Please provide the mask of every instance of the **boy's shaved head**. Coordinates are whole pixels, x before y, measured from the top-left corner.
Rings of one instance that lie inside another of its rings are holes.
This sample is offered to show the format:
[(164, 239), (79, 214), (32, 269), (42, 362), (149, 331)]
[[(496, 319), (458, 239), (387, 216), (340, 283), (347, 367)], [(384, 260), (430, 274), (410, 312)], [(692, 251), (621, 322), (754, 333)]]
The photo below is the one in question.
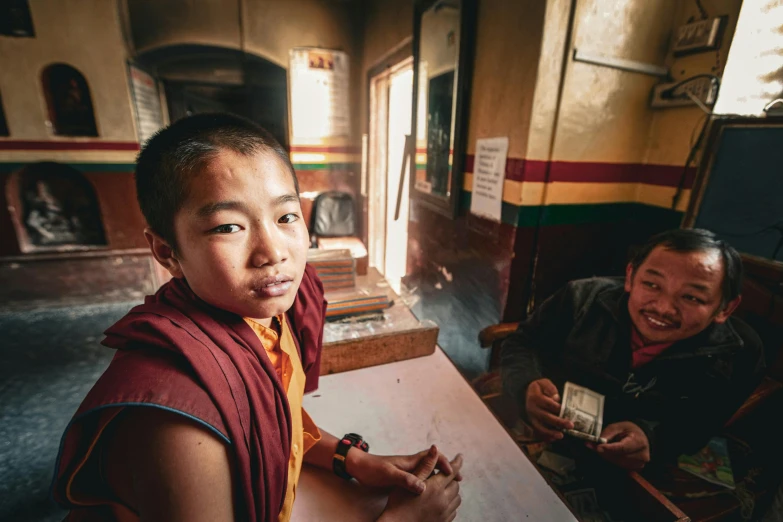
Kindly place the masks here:
[(155, 134), (144, 146), (137, 159), (136, 174), (136, 185), (139, 204), (149, 226), (167, 242), (172, 248), (176, 248), (176, 238), (174, 232), (174, 218), (187, 197), (190, 180), (204, 164), (214, 158), (222, 150), (229, 150), (244, 156), (249, 156), (265, 151), (272, 153), (287, 167), (291, 174), (298, 195), (299, 190), (298, 181), (287, 152), (268, 131), (248, 120), (234, 115), (217, 113), (196, 115), (183, 118)]

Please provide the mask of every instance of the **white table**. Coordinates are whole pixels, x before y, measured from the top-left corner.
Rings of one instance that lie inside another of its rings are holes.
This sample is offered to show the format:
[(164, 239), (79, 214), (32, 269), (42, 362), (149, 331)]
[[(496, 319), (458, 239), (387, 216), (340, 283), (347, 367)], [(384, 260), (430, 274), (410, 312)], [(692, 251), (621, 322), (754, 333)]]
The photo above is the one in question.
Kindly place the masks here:
[[(461, 485), (462, 504), (456, 520), (471, 522), (545, 521), (549, 522), (576, 521), (574, 516), (550, 487), (441, 350), (437, 348), (430, 356), (321, 377), (319, 390), (305, 397), (304, 407), (320, 427), (338, 436), (348, 432), (360, 432), (370, 443), (372, 452), (379, 454), (410, 454), (427, 448), (433, 443), (451, 458), (459, 452), (464, 454), (463, 481)], [(377, 491), (344, 481), (327, 472), (305, 466), (300, 479), (292, 520), (296, 522), (341, 521), (374, 521), (386, 505), (386, 497)]]

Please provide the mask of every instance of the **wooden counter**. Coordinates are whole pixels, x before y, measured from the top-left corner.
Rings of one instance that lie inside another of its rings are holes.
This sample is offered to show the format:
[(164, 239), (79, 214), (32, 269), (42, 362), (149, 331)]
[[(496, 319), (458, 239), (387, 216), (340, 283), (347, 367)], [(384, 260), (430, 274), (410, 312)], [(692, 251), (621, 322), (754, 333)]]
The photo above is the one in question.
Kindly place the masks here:
[[(391, 307), (383, 311), (383, 318), (374, 320), (350, 323), (327, 322), (324, 329), (324, 342), (321, 363), (321, 375), (326, 375), (429, 355), (435, 350), (439, 328), (432, 321), (419, 321), (402, 300), (375, 269), (371, 268), (366, 276), (357, 276), (357, 290), (372, 293), (385, 292), (394, 303)], [(330, 295), (341, 295), (340, 290), (332, 294), (325, 294), (328, 302)]]
[[(374, 454), (410, 454), (437, 444), (439, 449), (451, 457), (461, 451), (465, 459), (461, 489), (463, 501), (456, 520), (471, 522), (545, 521), (549, 522), (572, 521), (576, 519), (440, 349), (436, 348), (432, 355), (389, 364), (321, 377), (319, 390), (305, 397), (304, 407), (320, 427), (338, 436), (348, 432), (360, 432), (368, 441)], [(336, 521), (345, 522), (375, 520), (385, 506), (386, 498), (382, 493), (341, 480), (330, 473), (305, 466), (298, 487), (292, 520), (298, 522)]]

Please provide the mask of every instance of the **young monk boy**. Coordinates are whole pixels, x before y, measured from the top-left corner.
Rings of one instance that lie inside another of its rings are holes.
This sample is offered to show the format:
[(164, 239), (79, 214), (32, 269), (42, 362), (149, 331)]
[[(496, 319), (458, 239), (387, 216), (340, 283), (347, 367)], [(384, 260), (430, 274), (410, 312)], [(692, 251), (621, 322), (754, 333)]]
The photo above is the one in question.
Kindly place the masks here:
[(339, 439), (319, 429), (302, 408), (303, 393), (317, 387), (325, 308), (322, 286), (313, 269), (307, 266), (308, 233), (302, 216), (295, 173), (285, 150), (265, 131), (249, 121), (230, 115), (199, 115), (180, 120), (150, 139), (139, 156), (136, 173), (139, 204), (149, 225), (144, 233), (155, 258), (174, 278), (108, 330), (103, 344), (118, 350), (112, 362), (85, 399), (64, 434), (53, 485), (54, 499), (71, 510), (68, 520), (167, 521), (289, 521), (302, 462), (335, 471), (340, 476), (378, 487), (395, 487), (380, 521), (453, 521), (459, 503), (460, 456), (450, 462), (433, 447), (410, 456), (379, 456), (363, 452), (358, 436)]

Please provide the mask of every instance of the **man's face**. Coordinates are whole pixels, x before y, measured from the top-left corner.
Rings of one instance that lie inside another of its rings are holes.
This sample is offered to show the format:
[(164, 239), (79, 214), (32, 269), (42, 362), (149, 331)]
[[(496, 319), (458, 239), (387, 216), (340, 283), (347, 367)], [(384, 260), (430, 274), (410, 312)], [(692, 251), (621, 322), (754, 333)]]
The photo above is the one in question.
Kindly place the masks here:
[(722, 286), (724, 275), (724, 268), (721, 253), (716, 250), (682, 253), (672, 251), (662, 246), (657, 246), (634, 273), (632, 266), (628, 265), (626, 272), (625, 290), (629, 293), (628, 310), (633, 324), (647, 343), (667, 343), (689, 338), (701, 332), (713, 322), (724, 323), (739, 303), (739, 298), (722, 307)]
[(178, 248), (174, 256), (174, 277), (185, 277), (194, 293), (211, 305), (249, 318), (264, 320), (283, 313), (292, 306), (304, 272), (309, 243), (307, 230), (292, 177), (283, 162), (270, 152), (262, 152), (248, 157), (225, 150), (201, 169), (190, 182), (187, 200), (175, 217), (174, 225)]

